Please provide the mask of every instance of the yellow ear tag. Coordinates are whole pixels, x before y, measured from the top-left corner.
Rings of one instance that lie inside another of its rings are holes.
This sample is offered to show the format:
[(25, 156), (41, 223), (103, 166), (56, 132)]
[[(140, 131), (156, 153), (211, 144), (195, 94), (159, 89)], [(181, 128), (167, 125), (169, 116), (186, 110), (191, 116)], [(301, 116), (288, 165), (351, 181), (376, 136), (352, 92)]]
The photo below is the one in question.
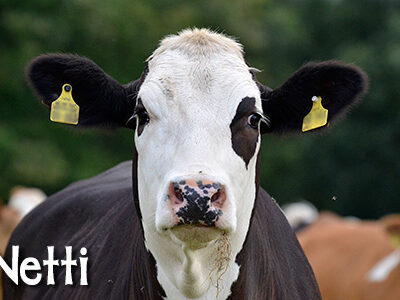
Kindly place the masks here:
[(313, 105), (310, 112), (305, 116), (303, 120), (302, 131), (304, 132), (321, 127), (327, 124), (328, 114), (328, 110), (323, 107), (322, 105), (322, 101), (321, 97), (314, 96), (312, 97)]
[(390, 236), (390, 241), (393, 247), (396, 247), (394, 248), (400, 247), (400, 234), (398, 234), (392, 233)]
[(79, 116), (79, 107), (74, 101), (72, 97), (72, 86), (69, 84), (63, 84), (61, 95), (54, 101), (53, 101), (51, 105), (50, 118), (51, 121), (56, 122), (75, 125), (78, 124)]

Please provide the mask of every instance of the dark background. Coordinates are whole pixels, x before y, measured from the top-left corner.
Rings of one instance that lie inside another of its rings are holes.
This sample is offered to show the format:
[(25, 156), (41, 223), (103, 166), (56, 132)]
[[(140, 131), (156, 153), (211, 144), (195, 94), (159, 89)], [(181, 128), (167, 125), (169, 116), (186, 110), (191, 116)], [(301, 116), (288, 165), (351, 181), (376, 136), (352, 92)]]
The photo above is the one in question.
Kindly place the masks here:
[(399, 1), (339, 0), (288, 0), (272, 1), (252, 0), (242, 1), (220, 0), (213, 1), (151, 0), (109, 0), (105, 1), (85, 0), (68, 1), (38, 0), (10, 1), (0, 0), (0, 197), (7, 201), (10, 189), (16, 185), (36, 186), (51, 194), (73, 181), (94, 175), (132, 156), (133, 136), (129, 130), (106, 131), (86, 130), (80, 131), (49, 121), (49, 112), (36, 101), (24, 78), (24, 67), (30, 59), (45, 52), (71, 52), (89, 57), (120, 82), (125, 83), (137, 78), (145, 66), (144, 60), (153, 52), (162, 37), (188, 27), (207, 27), (237, 37), (245, 47), (247, 63), (264, 71), (258, 75), (260, 81), (274, 88), (280, 84), (306, 61), (336, 59), (357, 64), (367, 72), (370, 78), (370, 91), (361, 103), (342, 121), (324, 134), (307, 134), (286, 138), (264, 135), (262, 146), (262, 185), (281, 204), (302, 199), (309, 200), (320, 209), (331, 209), (343, 215), (353, 215), (364, 218), (376, 218), (391, 212), (400, 212), (400, 96), (398, 83), (400, 79), (400, 12)]

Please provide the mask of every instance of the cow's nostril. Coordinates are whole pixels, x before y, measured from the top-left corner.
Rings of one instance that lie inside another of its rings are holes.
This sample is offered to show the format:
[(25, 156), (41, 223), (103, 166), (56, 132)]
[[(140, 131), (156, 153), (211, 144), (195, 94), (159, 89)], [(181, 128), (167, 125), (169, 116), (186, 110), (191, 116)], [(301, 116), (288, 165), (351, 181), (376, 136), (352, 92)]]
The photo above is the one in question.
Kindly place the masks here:
[(216, 201), (220, 198), (221, 194), (221, 192), (216, 192), (211, 198), (211, 202), (215, 202)]
[(219, 190), (214, 194), (212, 195), (211, 199), (210, 199), (213, 206), (217, 208), (222, 209), (223, 206), (225, 201), (226, 201), (226, 194), (223, 188)]
[(184, 200), (182, 195), (180, 191), (176, 189), (174, 190), (174, 194), (178, 201), (179, 200), (181, 202), (185, 201)]
[(177, 206), (177, 207), (181, 206), (184, 201), (184, 196), (181, 192), (181, 190), (178, 183), (174, 182), (172, 182), (169, 187), (168, 193), (168, 197), (170, 202), (173, 206)]

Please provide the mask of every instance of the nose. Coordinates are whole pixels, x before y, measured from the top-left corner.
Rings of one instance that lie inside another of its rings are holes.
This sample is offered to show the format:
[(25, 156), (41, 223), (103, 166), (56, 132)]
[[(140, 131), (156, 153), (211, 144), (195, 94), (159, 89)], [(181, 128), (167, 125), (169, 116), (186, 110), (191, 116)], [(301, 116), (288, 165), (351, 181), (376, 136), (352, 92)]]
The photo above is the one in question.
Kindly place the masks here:
[(214, 226), (223, 212), (224, 205), (226, 201), (226, 196), (225, 187), (221, 183), (208, 180), (202, 180), (182, 179), (184, 180), (174, 181), (170, 183), (168, 193), (168, 200), (171, 208), (178, 218), (178, 225), (189, 224), (197, 225)]

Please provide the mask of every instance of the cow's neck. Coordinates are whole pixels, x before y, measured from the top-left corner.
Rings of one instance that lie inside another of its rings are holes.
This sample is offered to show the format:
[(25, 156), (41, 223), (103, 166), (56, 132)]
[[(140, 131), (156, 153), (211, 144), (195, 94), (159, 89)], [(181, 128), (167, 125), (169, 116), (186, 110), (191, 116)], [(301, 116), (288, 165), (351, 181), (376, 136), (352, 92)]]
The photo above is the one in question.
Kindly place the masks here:
[[(251, 220), (251, 216), (242, 215), (243, 219), (248, 221), (243, 222), (241, 228), (237, 228), (235, 234), (229, 238), (229, 246), (231, 251), (229, 257), (229, 263), (223, 265), (222, 269), (218, 270), (218, 247), (227, 247), (224, 241), (225, 237), (211, 243), (206, 247), (198, 247), (195, 245), (188, 247), (171, 240), (170, 236), (166, 236), (161, 246), (159, 234), (151, 230), (146, 230), (141, 222), (141, 229), (145, 238), (146, 248), (159, 253), (154, 253), (148, 252), (149, 263), (157, 274), (148, 274), (149, 280), (154, 281), (154, 276), (157, 275), (157, 288), (161, 297), (167, 297), (164, 299), (187, 299), (180, 290), (185, 290), (190, 291), (194, 289), (206, 291), (201, 296), (196, 298), (197, 300), (216, 299), (228, 299), (231, 293), (231, 289), (234, 283), (238, 279), (240, 267), (237, 260), (238, 254), (244, 251), (244, 244)], [(243, 193), (243, 201), (250, 204), (254, 203), (258, 187), (259, 173), (258, 171), (259, 167), (257, 162), (256, 171), (256, 175), (253, 179), (253, 184), (249, 186), (249, 190)], [(136, 209), (139, 219), (141, 218), (138, 195), (137, 166), (137, 153), (136, 150), (133, 162), (134, 196)], [(153, 256), (164, 258), (156, 261)], [(240, 265), (245, 262), (241, 261)]]
[[(175, 266), (170, 265), (165, 268), (157, 265), (158, 275), (158, 279), (161, 285), (164, 289), (167, 295), (167, 299), (182, 300), (188, 298), (183, 296), (180, 290), (187, 290), (186, 294), (189, 294), (196, 290), (206, 290), (205, 293), (196, 299), (202, 300), (211, 299), (227, 299), (230, 293), (230, 288), (239, 275), (239, 268), (232, 257), (228, 266), (219, 272), (211, 271), (215, 265), (215, 251), (213, 247), (209, 247), (202, 250), (182, 249), (183, 254), (183, 262)], [(179, 285), (180, 291), (171, 280), (171, 272), (175, 272), (174, 281)], [(196, 296), (194, 293), (190, 295)]]

